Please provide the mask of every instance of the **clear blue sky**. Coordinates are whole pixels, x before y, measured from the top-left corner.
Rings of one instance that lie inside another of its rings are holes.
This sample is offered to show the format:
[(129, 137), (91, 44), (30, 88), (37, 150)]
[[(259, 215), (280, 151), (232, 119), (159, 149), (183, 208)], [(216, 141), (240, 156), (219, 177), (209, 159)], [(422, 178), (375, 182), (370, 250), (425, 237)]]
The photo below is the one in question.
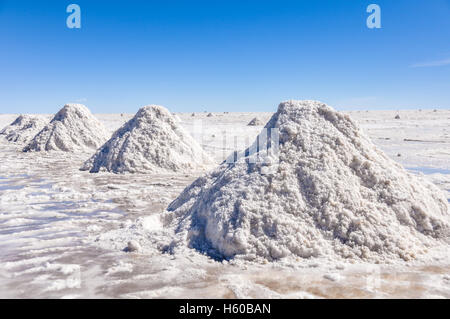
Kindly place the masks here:
[[(280, 101), (288, 99), (319, 99), (339, 109), (372, 108), (450, 108), (450, 0), (373, 0), (247, 1), (243, 0), (169, 1), (96, 1), (92, 0), (52, 1), (0, 1), (0, 113), (53, 113), (68, 101), (86, 104), (95, 113), (134, 112), (144, 104), (161, 104), (174, 111), (273, 111)], [(366, 24), (366, 7), (372, 3), (379, 4), (382, 11), (382, 29), (367, 29)], [(66, 8), (72, 2), (81, 6), (82, 29), (66, 28)]]

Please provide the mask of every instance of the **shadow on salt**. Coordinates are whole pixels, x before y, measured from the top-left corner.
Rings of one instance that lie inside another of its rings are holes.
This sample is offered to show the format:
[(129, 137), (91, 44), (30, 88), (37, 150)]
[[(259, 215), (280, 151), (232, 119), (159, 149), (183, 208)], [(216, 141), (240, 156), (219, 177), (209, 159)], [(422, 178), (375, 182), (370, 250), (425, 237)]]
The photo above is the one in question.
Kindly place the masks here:
[[(19, 190), (25, 188), (25, 185), (16, 185), (9, 183), (0, 183), (0, 191), (11, 190)], [(4, 185), (1, 185), (2, 184)]]

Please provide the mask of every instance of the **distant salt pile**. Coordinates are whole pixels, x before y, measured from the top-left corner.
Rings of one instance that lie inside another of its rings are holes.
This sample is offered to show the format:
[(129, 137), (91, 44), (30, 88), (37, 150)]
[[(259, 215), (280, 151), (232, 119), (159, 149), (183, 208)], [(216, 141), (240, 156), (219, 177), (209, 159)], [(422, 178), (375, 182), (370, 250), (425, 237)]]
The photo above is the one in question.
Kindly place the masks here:
[(261, 120), (256, 117), (254, 118), (246, 125), (251, 126), (260, 126), (264, 124)]
[(24, 149), (23, 152), (34, 151), (56, 151), (73, 152), (94, 150), (104, 143), (109, 136), (103, 124), (97, 120), (85, 106), (80, 104), (66, 104), (53, 118), (30, 142)]
[(206, 116), (208, 117), (212, 117), (215, 116), (211, 113), (210, 113)]
[(7, 141), (16, 143), (25, 144), (29, 142), (47, 123), (48, 121), (43, 118), (43, 117), (27, 115), (20, 115), (9, 125), (0, 131), (0, 136), (4, 136)]
[(204, 168), (207, 165), (211, 164), (209, 157), (205, 154), (199, 144), (181, 127), (168, 110), (161, 106), (152, 105), (141, 108), (134, 117), (113, 134), (112, 138), (108, 141), (85, 163), (81, 169), (96, 173), (100, 171), (107, 171), (117, 173), (131, 172), (129, 173), (172, 171), (184, 171)]
[[(271, 161), (259, 163), (253, 157), (259, 153), (249, 155), (231, 164), (224, 163), (212, 172), (198, 179), (183, 192), (168, 208), (161, 218), (167, 230), (175, 232), (169, 241), (162, 241), (162, 249), (174, 252), (187, 246), (198, 250), (218, 259), (275, 260), (285, 257), (301, 258), (316, 257), (383, 262), (412, 259), (438, 244), (447, 245), (450, 221), (447, 201), (440, 190), (428, 182), (408, 173), (376, 147), (350, 118), (321, 103), (312, 101), (289, 101), (280, 104), (279, 109), (265, 126), (270, 129), (279, 127), (279, 162), (271, 155)], [(270, 162), (278, 164), (270, 174), (263, 174)]]
[(180, 123), (183, 121), (181, 119), (177, 114), (173, 113), (173, 117), (176, 122)]

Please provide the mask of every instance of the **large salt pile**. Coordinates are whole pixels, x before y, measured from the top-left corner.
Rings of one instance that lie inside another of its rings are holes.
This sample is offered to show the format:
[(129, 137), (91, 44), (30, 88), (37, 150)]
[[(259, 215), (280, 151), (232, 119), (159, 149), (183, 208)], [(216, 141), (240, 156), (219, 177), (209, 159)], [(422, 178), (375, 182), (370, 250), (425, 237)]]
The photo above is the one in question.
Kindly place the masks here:
[(20, 115), (9, 125), (0, 131), (0, 135), (5, 137), (6, 140), (10, 142), (27, 144), (48, 122), (43, 118), (38, 116), (24, 115)]
[(111, 139), (104, 144), (83, 166), (81, 170), (88, 170), (93, 173), (104, 171), (119, 173), (130, 172), (130, 173), (172, 171), (182, 171), (200, 169), (211, 163), (208, 157), (197, 142), (181, 127), (168, 110), (161, 106), (151, 105), (140, 109), (134, 117), (114, 133)]
[(24, 149), (24, 152), (33, 151), (53, 151), (55, 150), (68, 152), (85, 151), (96, 149), (105, 142), (109, 136), (103, 124), (97, 120), (85, 106), (80, 104), (66, 104), (53, 118), (31, 141)]
[[(218, 259), (275, 260), (285, 257), (303, 258), (316, 257), (384, 262), (412, 259), (427, 252), (430, 247), (448, 244), (450, 213), (446, 199), (438, 188), (419, 177), (409, 174), (374, 145), (350, 118), (321, 103), (312, 101), (289, 101), (280, 104), (278, 110), (266, 125), (267, 129), (279, 128), (279, 152), (270, 152), (268, 161), (256, 161), (256, 157), (267, 150), (261, 149), (258, 153), (250, 154), (230, 164), (225, 162), (212, 172), (198, 179), (179, 196), (161, 217), (165, 226), (176, 234), (161, 248), (174, 252), (187, 246), (198, 250)], [(259, 137), (262, 141), (266, 135), (261, 133)], [(269, 142), (269, 151), (275, 143)], [(272, 165), (273, 170), (264, 169)]]

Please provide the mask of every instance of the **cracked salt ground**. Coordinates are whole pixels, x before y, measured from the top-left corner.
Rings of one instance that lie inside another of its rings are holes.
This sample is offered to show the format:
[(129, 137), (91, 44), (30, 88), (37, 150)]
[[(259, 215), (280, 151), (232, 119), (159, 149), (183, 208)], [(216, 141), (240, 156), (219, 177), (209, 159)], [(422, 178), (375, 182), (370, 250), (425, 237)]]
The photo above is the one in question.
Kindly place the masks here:
[[(90, 174), (77, 170), (91, 154), (23, 154), (8, 143), (0, 141), (0, 293), (0, 297), (85, 298), (97, 297), (120, 298), (168, 298), (172, 297), (205, 298), (211, 297), (228, 298), (250, 297), (257, 298), (342, 298), (409, 297), (413, 298), (436, 297), (450, 298), (450, 263), (448, 251), (436, 252), (436, 259), (404, 265), (385, 265), (334, 263), (327, 259), (310, 261), (296, 265), (279, 263), (260, 265), (248, 263), (218, 263), (190, 250), (180, 256), (163, 255), (151, 249), (138, 253), (126, 253), (122, 251), (130, 239), (111, 236), (115, 231), (131, 226), (137, 218), (150, 216), (147, 227), (159, 227), (150, 217), (161, 211), (188, 185), (200, 174), (138, 175)], [(442, 129), (449, 126), (450, 111), (439, 117), (432, 113), (421, 112), (420, 128), (398, 134), (402, 127), (410, 127), (412, 122), (419, 122), (414, 112), (405, 111), (400, 120), (391, 126), (386, 124), (395, 112), (352, 112), (374, 141), (396, 161), (409, 166), (448, 169), (449, 155), (441, 143), (430, 143), (419, 148), (401, 140), (411, 132), (426, 137), (439, 136)], [(201, 144), (204, 149), (219, 163), (223, 158), (221, 134), (227, 129), (252, 141), (260, 129), (246, 126), (256, 116), (266, 122), (271, 114), (241, 113), (220, 114), (209, 118), (199, 113), (194, 120), (201, 118), (205, 124), (203, 141), (190, 114), (177, 114), (182, 124)], [(132, 116), (100, 115), (98, 117), (111, 132)], [(425, 175), (443, 190), (450, 190), (450, 176), (446, 174)], [(0, 127), (8, 124), (18, 116), (0, 115)], [(391, 141), (375, 139), (380, 135), (390, 137)], [(335, 281), (323, 278), (328, 274), (340, 279)], [(402, 158), (395, 157), (400, 151)], [(103, 236), (107, 241), (98, 240)]]

